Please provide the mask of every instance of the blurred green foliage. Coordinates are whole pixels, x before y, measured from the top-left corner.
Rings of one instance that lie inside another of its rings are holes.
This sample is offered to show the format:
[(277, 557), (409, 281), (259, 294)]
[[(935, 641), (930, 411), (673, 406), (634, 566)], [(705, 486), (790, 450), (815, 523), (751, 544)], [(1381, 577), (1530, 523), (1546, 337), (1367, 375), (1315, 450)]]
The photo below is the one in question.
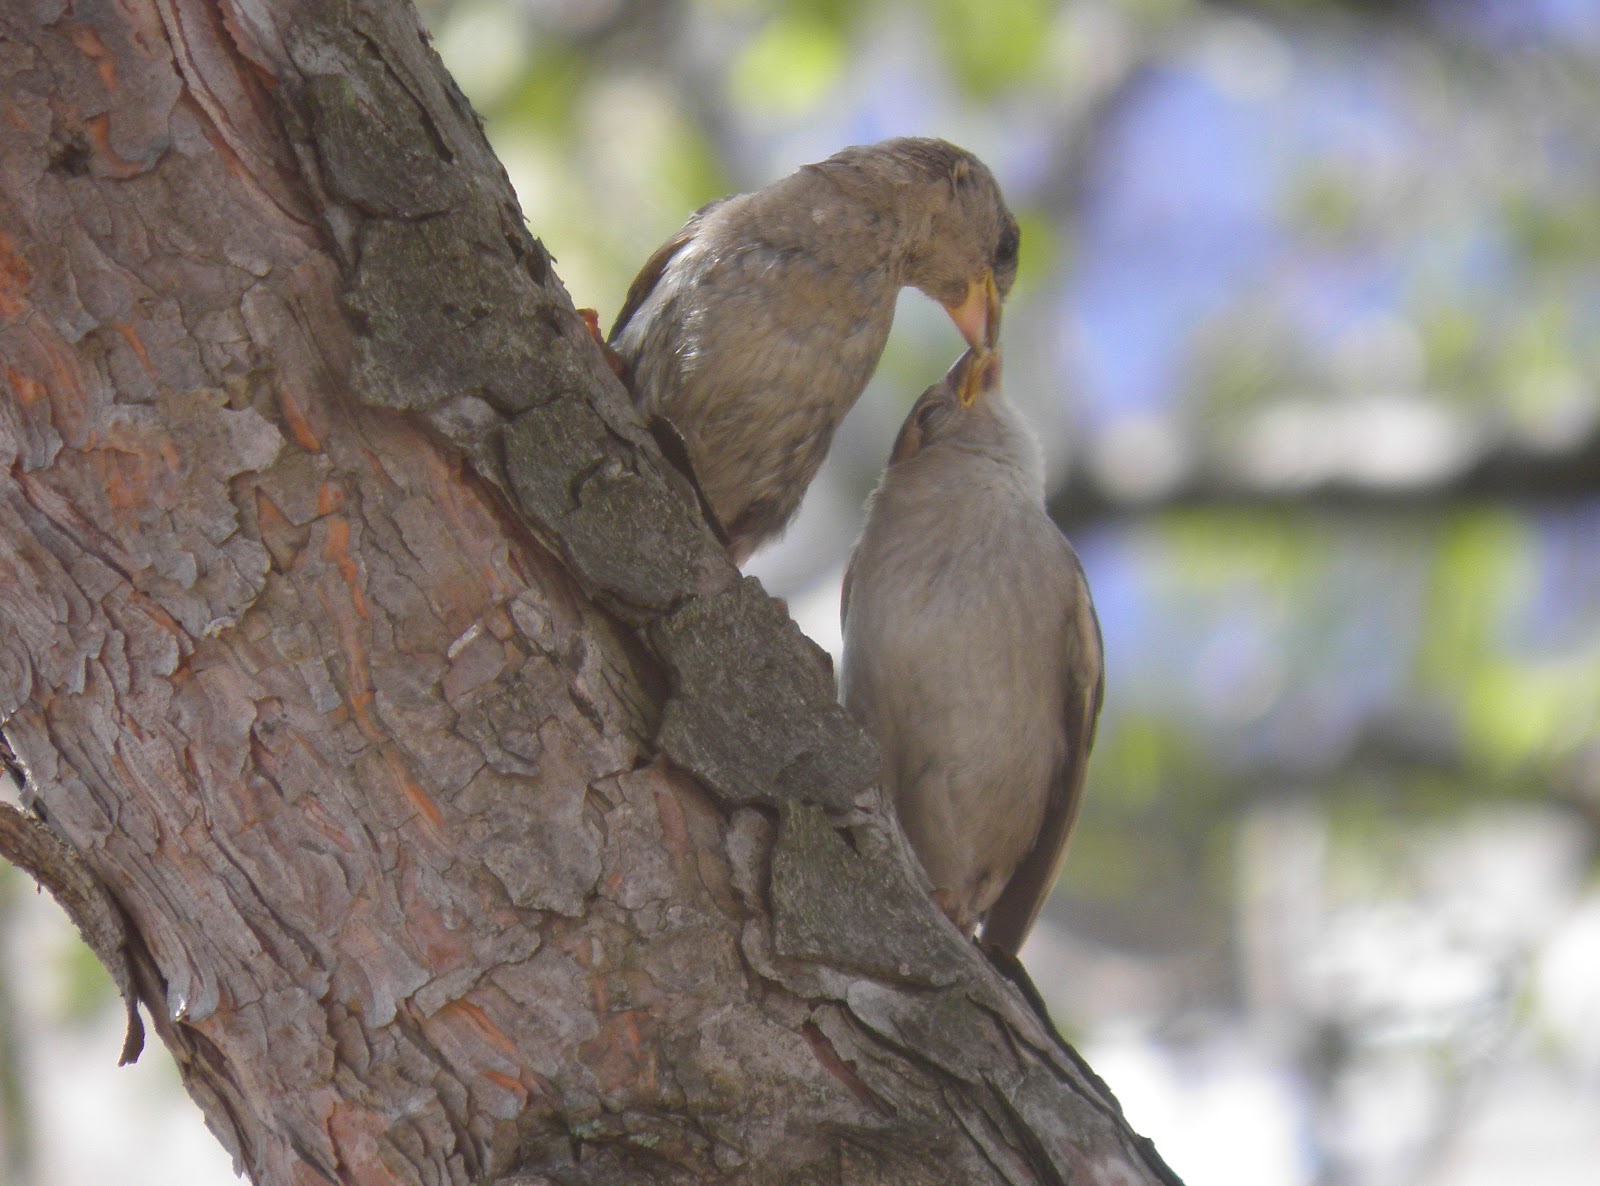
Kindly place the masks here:
[(1047, 0), (988, 0), (979, 4), (968, 0), (933, 0), (930, 6), (940, 45), (953, 77), (974, 99), (991, 99), (1033, 77), (1044, 61), (1044, 49), (1051, 31), (1056, 5)]
[(805, 8), (772, 15), (736, 56), (730, 78), (730, 99), (748, 110), (792, 117), (812, 109), (838, 81), (846, 64), (846, 32), (837, 12)]

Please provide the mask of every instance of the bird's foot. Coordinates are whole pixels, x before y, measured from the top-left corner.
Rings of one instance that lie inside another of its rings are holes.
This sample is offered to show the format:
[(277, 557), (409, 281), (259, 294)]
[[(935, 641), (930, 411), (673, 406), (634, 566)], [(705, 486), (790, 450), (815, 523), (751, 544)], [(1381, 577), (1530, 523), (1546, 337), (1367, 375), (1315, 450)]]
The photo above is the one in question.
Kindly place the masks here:
[(609, 368), (618, 379), (631, 388), (629, 369), (622, 356), (607, 343), (600, 327), (598, 310), (586, 307), (575, 310), (585, 325), (589, 334), (600, 350)]
[(972, 913), (964, 896), (960, 899), (951, 891), (943, 889), (935, 889), (932, 895), (936, 905), (957, 927), (967, 937), (972, 938), (979, 921)]

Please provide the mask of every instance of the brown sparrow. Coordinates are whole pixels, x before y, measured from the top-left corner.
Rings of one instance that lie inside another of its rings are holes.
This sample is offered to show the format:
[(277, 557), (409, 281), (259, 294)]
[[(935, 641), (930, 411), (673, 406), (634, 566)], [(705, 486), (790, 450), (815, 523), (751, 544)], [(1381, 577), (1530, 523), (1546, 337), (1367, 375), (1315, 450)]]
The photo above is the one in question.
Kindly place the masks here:
[(981, 921), (984, 942), (1015, 956), (1054, 884), (1078, 806), (1102, 696), (1102, 649), (1098, 624), (1078, 556), (1045, 511), (1041, 460), (1036, 443), (998, 389), (999, 355), (971, 350), (917, 401), (900, 432), (846, 573), (841, 699), (882, 748), (884, 784), (943, 910), (969, 935)]
[(1015, 278), (1019, 232), (990, 171), (971, 153), (938, 139), (904, 138), (846, 149), (757, 191), (728, 197), (704, 207), (648, 260), (634, 281), (608, 339), (626, 365), (635, 402), (646, 416), (668, 419), (684, 441), (696, 477), (738, 564), (787, 526), (825, 455), (834, 430), (864, 389), (884, 348), (900, 287), (915, 286), (942, 304), (971, 346), (989, 348), (998, 334), (999, 306)]

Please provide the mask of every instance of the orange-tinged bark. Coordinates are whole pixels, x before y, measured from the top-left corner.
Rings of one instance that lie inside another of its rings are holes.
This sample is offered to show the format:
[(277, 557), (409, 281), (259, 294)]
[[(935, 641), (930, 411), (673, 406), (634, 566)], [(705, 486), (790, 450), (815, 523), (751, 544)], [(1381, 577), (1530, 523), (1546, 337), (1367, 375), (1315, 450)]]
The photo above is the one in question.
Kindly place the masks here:
[(1158, 1179), (1102, 1091), (923, 895), (875, 792), (872, 749), (839, 710), (820, 657), (756, 585), (743, 582), (678, 488), (521, 217), (477, 125), (402, 5), (385, 0), (123, 0), (52, 19), (0, 5), (0, 359), (0, 726), (28, 768), (31, 800), (127, 929), (101, 952), (141, 998), (214, 1130), (260, 1185), (529, 1182), (927, 1182), (1060, 1180), (1065, 1139), (1093, 1181)]

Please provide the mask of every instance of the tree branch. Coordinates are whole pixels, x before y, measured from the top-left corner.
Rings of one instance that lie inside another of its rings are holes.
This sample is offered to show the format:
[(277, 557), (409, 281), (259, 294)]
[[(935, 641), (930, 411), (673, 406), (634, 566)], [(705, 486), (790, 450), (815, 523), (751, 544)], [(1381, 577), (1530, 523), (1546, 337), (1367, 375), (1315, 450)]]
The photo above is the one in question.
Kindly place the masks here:
[(1105, 524), (1172, 511), (1217, 510), (1315, 511), (1365, 515), (1435, 513), (1477, 504), (1493, 504), (1527, 508), (1564, 505), (1600, 498), (1600, 432), (1569, 449), (1549, 452), (1506, 443), (1485, 450), (1452, 473), (1414, 485), (1392, 485), (1346, 477), (1331, 477), (1298, 485), (1268, 485), (1219, 468), (1196, 469), (1150, 497), (1139, 500), (1115, 495), (1084, 465), (1075, 465), (1049, 497), (1050, 514), (1070, 533)]
[(70, 918), (87, 944), (111, 974), (126, 1006), (127, 1030), (118, 1063), (123, 1066), (136, 1060), (143, 1048), (145, 1033), (137, 1008), (137, 994), (128, 950), (130, 941), (122, 913), (79, 854), (39, 821), (0, 801), (0, 856), (28, 873), (41, 886), (49, 891)]
[(1098, 1081), (933, 905), (875, 784), (876, 751), (837, 705), (825, 659), (753, 580), (741, 579), (662, 462), (519, 213), (504, 175), (407, 6), (378, 0), (148, 0), (60, 15), (0, 14), (0, 89), (13, 103), (0, 128), (0, 353), (6, 360), (0, 409), (0, 714), (52, 830), (127, 912), (140, 992), (214, 1131), (262, 1186), (535, 1180), (565, 1183), (1173, 1181)]

